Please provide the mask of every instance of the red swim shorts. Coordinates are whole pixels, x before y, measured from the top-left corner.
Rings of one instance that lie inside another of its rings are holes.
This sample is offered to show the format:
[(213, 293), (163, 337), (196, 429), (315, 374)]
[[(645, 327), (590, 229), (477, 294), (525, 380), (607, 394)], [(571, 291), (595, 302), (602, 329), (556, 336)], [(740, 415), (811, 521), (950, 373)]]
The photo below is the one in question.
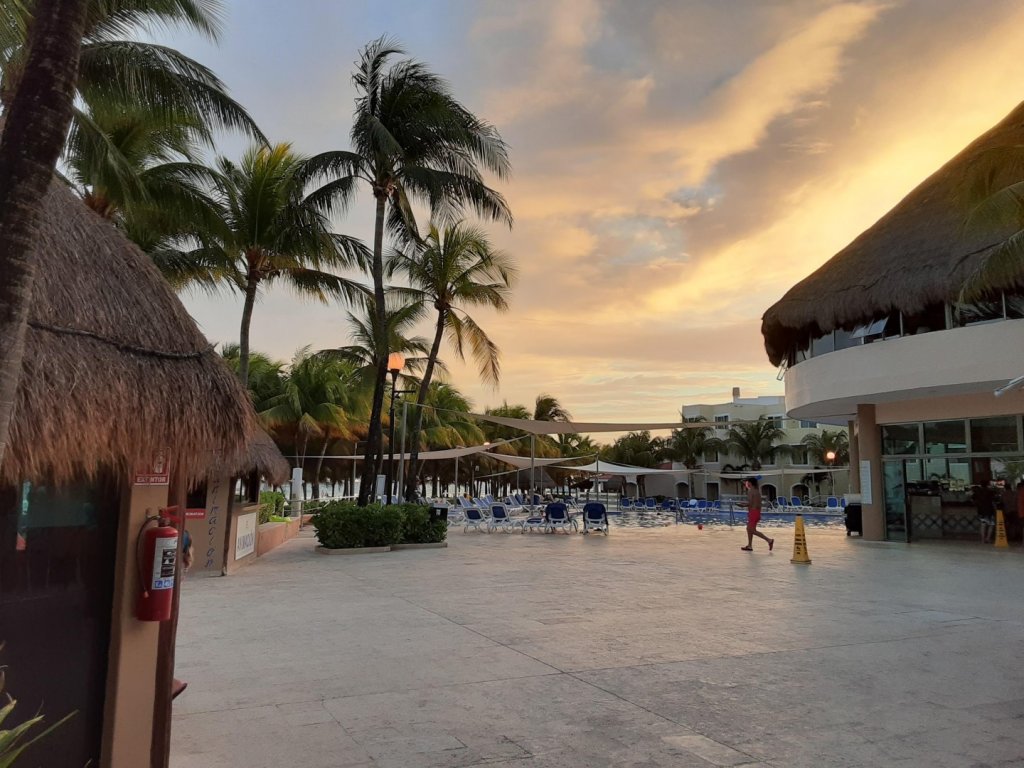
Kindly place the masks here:
[(748, 516), (747, 527), (751, 529), (755, 528), (760, 521), (761, 517), (761, 510), (748, 510)]

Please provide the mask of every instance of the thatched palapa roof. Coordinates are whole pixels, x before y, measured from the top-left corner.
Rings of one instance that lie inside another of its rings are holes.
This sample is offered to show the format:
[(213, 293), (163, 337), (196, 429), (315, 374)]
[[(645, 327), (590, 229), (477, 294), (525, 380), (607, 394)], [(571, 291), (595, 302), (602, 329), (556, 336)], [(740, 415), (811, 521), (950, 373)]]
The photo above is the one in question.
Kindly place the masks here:
[(17, 394), (11, 438), (0, 474), (3, 481), (64, 482), (107, 466), (128, 471), (165, 449), (169, 460), (190, 478), (199, 478), (219, 454), (230, 466), (241, 466), (247, 455), (246, 443), (260, 428), (244, 389), (217, 354), (148, 257), (109, 223), (90, 211), (64, 184), (54, 181), (45, 200), (41, 232), (36, 250), (37, 272), (29, 319), (24, 366)]
[(231, 466), (217, 467), (226, 474), (234, 476), (243, 476), (255, 471), (272, 484), (279, 485), (287, 481), (291, 473), (291, 467), (272, 438), (262, 428), (258, 428), (247, 441), (245, 454)]
[[(848, 330), (897, 310), (913, 314), (934, 303), (955, 301), (964, 283), (994, 247), (1012, 233), (1012, 228), (1002, 232), (965, 228), (969, 207), (966, 181), (976, 174), (972, 164), (995, 148), (1024, 144), (1024, 103), (992, 129), (980, 137), (911, 192), (888, 213), (825, 264), (795, 286), (763, 314), (762, 331), (771, 363), (780, 365), (794, 344), (805, 345), (809, 340), (839, 328)], [(1005, 178), (997, 181), (1008, 184), (1018, 179)]]

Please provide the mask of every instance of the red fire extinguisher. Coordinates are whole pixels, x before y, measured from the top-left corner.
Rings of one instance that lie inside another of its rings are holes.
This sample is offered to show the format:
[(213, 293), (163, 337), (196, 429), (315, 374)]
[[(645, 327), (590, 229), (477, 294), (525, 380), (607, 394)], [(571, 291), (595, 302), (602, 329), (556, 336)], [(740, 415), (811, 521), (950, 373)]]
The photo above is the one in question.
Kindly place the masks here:
[[(160, 509), (161, 515), (148, 517), (140, 531), (137, 543), (137, 557), (141, 589), (136, 609), (136, 617), (142, 621), (164, 621), (171, 618), (178, 546), (178, 533), (166, 515), (174, 508)], [(147, 527), (155, 521), (156, 527)]]

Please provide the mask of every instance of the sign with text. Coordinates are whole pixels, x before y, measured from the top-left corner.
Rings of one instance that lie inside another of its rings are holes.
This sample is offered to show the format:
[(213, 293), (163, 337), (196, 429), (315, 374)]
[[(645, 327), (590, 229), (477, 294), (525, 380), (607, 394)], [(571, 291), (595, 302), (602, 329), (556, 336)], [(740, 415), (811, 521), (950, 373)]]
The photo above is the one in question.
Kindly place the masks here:
[(873, 503), (872, 498), (872, 489), (871, 462), (868, 460), (860, 460), (860, 469), (861, 501), (863, 505), (869, 505)]
[(256, 530), (258, 513), (254, 513), (243, 515), (238, 518), (235, 547), (235, 559), (239, 560), (251, 554), (255, 551), (256, 543)]
[(161, 451), (149, 464), (137, 467), (134, 476), (133, 484), (139, 486), (164, 486), (169, 485), (169, 464), (165, 452)]
[(186, 519), (205, 519), (206, 515), (206, 508), (191, 508), (185, 510), (185, 515)]

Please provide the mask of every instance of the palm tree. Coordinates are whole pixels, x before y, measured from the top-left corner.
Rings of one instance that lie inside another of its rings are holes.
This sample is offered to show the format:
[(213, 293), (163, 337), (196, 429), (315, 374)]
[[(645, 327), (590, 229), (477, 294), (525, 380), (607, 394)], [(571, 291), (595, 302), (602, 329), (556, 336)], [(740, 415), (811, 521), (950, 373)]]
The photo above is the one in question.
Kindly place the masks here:
[[(284, 362), (274, 360), (260, 352), (250, 352), (249, 364), (248, 390), (255, 409), (259, 412), (268, 409), (270, 400), (283, 393), (285, 383)], [(224, 344), (221, 350), (221, 355), (230, 369), (237, 374), (240, 366), (240, 350), (238, 344)]]
[[(485, 439), (483, 430), (469, 415), (472, 411), (472, 403), (457, 389), (447, 382), (435, 381), (430, 384), (425, 402), (425, 407), (421, 409), (423, 413), (423, 419), (419, 445), (413, 443), (413, 450), (420, 448), (430, 450), (451, 448), (482, 443)], [(408, 495), (412, 495), (423, 473), (425, 463), (421, 463), (417, 473), (409, 472)], [(435, 489), (440, 471), (435, 471)]]
[(333, 268), (344, 268), (365, 263), (365, 249), (358, 240), (331, 232), (328, 218), (333, 192), (329, 184), (307, 193), (307, 187), (324, 176), (332, 161), (325, 154), (308, 157), (296, 154), (286, 142), (269, 148), (258, 146), (246, 151), (239, 166), (222, 156), (214, 169), (198, 170), (196, 166), (179, 167), (179, 177), (183, 183), (196, 179), (210, 186), (211, 217), (193, 250), (163, 249), (151, 254), (175, 286), (198, 284), (209, 286), (225, 282), (244, 294), (239, 341), (239, 376), (244, 385), (248, 381), (250, 324), (259, 289), (282, 280), (302, 295), (326, 302), (329, 297), (350, 299), (363, 292), (362, 286), (326, 270)]
[(785, 431), (776, 420), (762, 416), (756, 422), (738, 423), (730, 426), (725, 442), (731, 452), (748, 462), (753, 470), (760, 470), (764, 462), (773, 463), (778, 454), (787, 452), (789, 448), (776, 444), (785, 437)]
[[(409, 336), (416, 323), (424, 317), (425, 309), (421, 302), (403, 303), (404, 295), (398, 292), (390, 292), (386, 297), (386, 303), (382, 326), (377, 326), (381, 320), (375, 306), (375, 300), (370, 294), (360, 294), (356, 312), (349, 312), (347, 316), (351, 344), (335, 349), (322, 350), (319, 354), (331, 358), (346, 360), (354, 364), (362, 385), (369, 391), (374, 391), (376, 382), (377, 362), (382, 355), (386, 359), (389, 353), (395, 351), (405, 354), (405, 368), (412, 372), (418, 371), (424, 365), (428, 352), (428, 344), (424, 338)], [(383, 464), (383, 449), (375, 453), (374, 476), (379, 475)], [(445, 371), (443, 363), (438, 362), (437, 367)], [(415, 383), (411, 376), (406, 376), (407, 382)]]
[[(414, 60), (391, 61), (405, 52), (393, 41), (382, 37), (363, 47), (353, 80), (359, 94), (351, 134), (353, 151), (335, 153), (342, 174), (335, 184), (346, 201), (364, 181), (369, 186), (375, 201), (374, 239), (371, 272), (379, 326), (383, 327), (385, 304), (383, 245), (385, 227), (402, 242), (417, 238), (412, 206), (416, 200), (427, 204), (436, 220), (450, 221), (468, 205), (483, 216), (511, 223), (511, 214), (504, 198), (485, 184), (481, 171), (489, 171), (502, 180), (510, 172), (506, 146), (496, 130), (473, 115), (453, 97), (445, 81)], [(378, 359), (360, 504), (367, 502), (375, 458), (381, 447), (381, 420), (387, 365), (387, 354)]]
[[(31, 46), (22, 71), (23, 91), (13, 96), (5, 112), (6, 123), (0, 143), (0, 272), (3, 276), (0, 286), (0, 463), (4, 456), (23, 358), (29, 305), (34, 281), (34, 260), (32, 250), (38, 233), (41, 205), (50, 182), (71, 117), (83, 29), (89, 3), (85, 0), (37, 0), (35, 21), (31, 26)], [(5, 4), (5, 12), (0, 15), (1, 24), (21, 6), (11, 8)], [(7, 27), (0, 34), (0, 44), (7, 47)]]
[[(807, 448), (809, 457), (816, 465), (845, 465), (849, 463), (849, 440), (847, 432), (841, 429), (837, 430), (823, 429), (820, 433), (804, 435), (800, 443)], [(833, 454), (832, 458), (828, 459), (829, 453)]]
[[(115, 2), (86, 2), (84, 23), (73, 25), (81, 50), (77, 82), (73, 121), (76, 131), (100, 133), (89, 116), (97, 108), (142, 108), (161, 118), (169, 126), (182, 119), (191, 124), (238, 130), (263, 141), (263, 137), (245, 110), (227, 94), (223, 83), (207, 68), (171, 47), (129, 39), (133, 32), (176, 27), (192, 30), (214, 41), (219, 37), (222, 3), (218, 0), (119, 0)], [(28, 49), (26, 34), (34, 13), (45, 6), (39, 2), (6, 2), (0, 20), (0, 105), (8, 107), (25, 77)]]
[(191, 175), (185, 171), (197, 161), (201, 146), (210, 140), (205, 125), (195, 123), (185, 114), (169, 124), (164, 117), (139, 107), (101, 107), (88, 113), (94, 128), (84, 132), (79, 124), (72, 127), (65, 154), (68, 180), (92, 210), (117, 224), (149, 252), (165, 239), (170, 241), (188, 231), (192, 220), (205, 214), (210, 202), (195, 183), (205, 169), (193, 166)]
[(697, 424), (701, 426), (686, 426), (680, 429), (674, 430), (666, 442), (667, 454), (670, 458), (681, 462), (688, 470), (688, 485), (692, 494), (693, 484), (693, 469), (698, 468), (704, 460), (705, 456), (712, 452), (724, 451), (726, 447), (724, 441), (714, 436), (714, 430), (709, 426), (702, 425), (703, 417), (683, 417), (684, 424)]
[(544, 421), (559, 421), (566, 422), (571, 421), (571, 414), (561, 404), (557, 398), (545, 393), (537, 396), (533, 416), (533, 420)]
[(322, 439), (322, 448), (314, 477), (314, 485), (318, 484), (323, 460), (330, 439), (347, 436), (350, 425), (359, 416), (359, 399), (354, 365), (312, 354), (308, 346), (297, 351), (283, 386), (283, 391), (269, 400), (266, 408), (260, 414), (266, 425), (275, 429), (287, 426), (295, 432), (296, 467), (304, 468), (310, 439)]
[[(629, 465), (653, 468), (664, 456), (666, 451), (665, 442), (662, 438), (652, 438), (648, 430), (636, 432), (631, 432), (619, 438), (602, 452), (601, 458), (614, 462)], [(641, 496), (646, 495), (644, 476), (638, 475), (638, 491)]]
[(419, 433), (422, 421), (422, 413), (443, 339), (446, 334), (457, 356), (464, 360), (464, 346), (468, 344), (480, 368), (481, 379), (497, 386), (500, 370), (498, 348), (466, 310), (465, 305), (490, 307), (502, 311), (508, 310), (507, 296), (516, 270), (507, 256), (493, 248), (484, 232), (459, 222), (441, 231), (433, 223), (424, 242), (415, 244), (409, 254), (396, 249), (387, 263), (387, 275), (403, 272), (412, 287), (412, 296), (436, 309), (435, 332), (417, 396), (417, 407), (413, 416), (410, 467), (411, 477), (418, 477)]
[[(709, 426), (689, 426), (673, 431), (667, 442), (667, 452), (670, 457), (682, 463), (689, 469), (699, 468), (704, 456), (713, 451), (720, 451), (724, 449), (723, 441), (713, 436), (713, 429)], [(684, 418), (684, 423), (700, 424), (704, 421), (703, 417)]]

